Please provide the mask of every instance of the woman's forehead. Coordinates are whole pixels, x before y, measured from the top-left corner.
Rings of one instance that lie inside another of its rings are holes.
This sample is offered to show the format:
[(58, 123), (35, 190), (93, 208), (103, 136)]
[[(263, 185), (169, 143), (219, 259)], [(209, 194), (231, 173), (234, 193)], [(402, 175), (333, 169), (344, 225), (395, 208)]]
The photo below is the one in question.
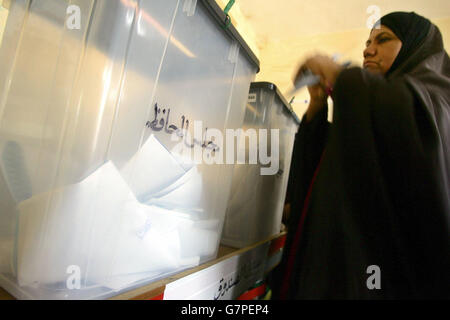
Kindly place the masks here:
[(373, 28), (370, 33), (369, 38), (370, 39), (374, 38), (378, 35), (382, 33), (386, 33), (397, 38), (397, 37), (393, 31), (391, 29), (384, 25), (380, 25), (380, 27), (378, 28)]

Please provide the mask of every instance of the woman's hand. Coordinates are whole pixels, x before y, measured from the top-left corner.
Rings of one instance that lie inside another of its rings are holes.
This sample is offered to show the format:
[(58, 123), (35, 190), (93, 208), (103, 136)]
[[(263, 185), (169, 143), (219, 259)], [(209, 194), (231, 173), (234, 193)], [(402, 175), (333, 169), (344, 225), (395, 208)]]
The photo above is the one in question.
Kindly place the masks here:
[(322, 55), (315, 55), (304, 62), (300, 67), (294, 79), (294, 84), (304, 69), (308, 69), (320, 77), (320, 83), (316, 85), (308, 87), (308, 89), (310, 96), (310, 103), (306, 112), (306, 120), (311, 121), (315, 114), (325, 107), (328, 95), (326, 90), (333, 87), (337, 77), (343, 68), (332, 59), (330, 57)]
[(333, 87), (337, 78), (339, 74), (343, 69), (343, 67), (337, 63), (331, 58), (328, 56), (318, 54), (307, 59), (301, 66), (298, 71), (294, 80), (294, 84), (300, 74), (304, 69), (308, 69), (320, 77), (320, 85), (324, 88)]

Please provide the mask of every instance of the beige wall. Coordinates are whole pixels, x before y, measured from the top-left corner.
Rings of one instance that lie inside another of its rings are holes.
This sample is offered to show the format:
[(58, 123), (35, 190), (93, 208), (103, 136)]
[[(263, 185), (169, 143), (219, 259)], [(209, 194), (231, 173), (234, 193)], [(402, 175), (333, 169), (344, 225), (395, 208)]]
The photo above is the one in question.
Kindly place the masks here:
[(449, 52), (450, 50), (450, 17), (446, 18), (440, 19), (432, 19), (432, 22), (436, 24), (440, 30), (443, 36), (444, 46), (447, 52)]
[[(231, 19), (233, 26), (237, 29), (248, 45), (252, 50), (256, 56), (259, 56), (259, 49), (257, 43), (257, 35), (255, 31), (241, 11), (238, 0), (236, 1), (229, 12), (229, 15)], [(229, 0), (216, 0), (217, 4), (223, 9), (225, 8)]]

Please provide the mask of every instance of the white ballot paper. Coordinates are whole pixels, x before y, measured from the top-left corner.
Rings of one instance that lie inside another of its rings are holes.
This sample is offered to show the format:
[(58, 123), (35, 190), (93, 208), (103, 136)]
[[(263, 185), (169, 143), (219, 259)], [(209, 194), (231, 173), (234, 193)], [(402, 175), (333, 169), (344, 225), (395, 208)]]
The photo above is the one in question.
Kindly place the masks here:
[(163, 190), (151, 196), (146, 202), (147, 204), (151, 204), (175, 210), (179, 210), (183, 212), (198, 212), (202, 210), (201, 205), (203, 193), (202, 192), (202, 178), (196, 167), (193, 167), (181, 177), (171, 185)]
[(128, 202), (136, 201), (128, 186), (117, 171), (112, 163), (108, 162), (97, 170), (91, 175), (79, 183), (38, 195), (20, 203), (18, 207), (20, 212), (17, 260), (18, 272), (18, 280), (20, 285), (40, 284), (44, 283), (49, 284), (66, 281), (68, 267), (73, 266), (79, 269), (84, 278), (92, 279), (109, 274), (114, 247), (120, 229), (123, 212), (128, 209)]
[[(17, 243), (17, 271), (19, 285), (53, 287), (64, 289), (72, 270), (79, 270), (83, 288), (102, 286), (117, 290), (136, 282), (181, 269), (198, 265), (202, 257), (209, 257), (215, 254), (219, 239), (220, 221), (216, 219), (196, 220), (189, 213), (191, 209), (201, 208), (202, 178), (196, 167), (182, 168), (155, 137), (151, 136), (131, 160), (119, 171), (112, 162), (107, 162), (92, 174), (79, 183), (34, 196), (18, 204), (20, 214)], [(147, 199), (147, 203), (139, 202), (139, 198)]]
[(142, 202), (148, 199), (153, 193), (157, 193), (175, 182), (186, 173), (186, 170), (156, 138), (154, 135), (151, 135), (134, 156), (122, 167), (120, 171), (123, 177), (131, 188), (137, 199)]

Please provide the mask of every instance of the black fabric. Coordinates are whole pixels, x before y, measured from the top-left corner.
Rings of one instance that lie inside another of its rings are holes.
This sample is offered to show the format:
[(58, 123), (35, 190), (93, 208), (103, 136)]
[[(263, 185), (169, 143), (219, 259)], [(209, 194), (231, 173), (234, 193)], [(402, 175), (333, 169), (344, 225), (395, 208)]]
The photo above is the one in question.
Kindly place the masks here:
[(402, 42), (402, 46), (387, 75), (394, 71), (422, 44), (431, 26), (431, 22), (427, 19), (413, 12), (392, 12), (382, 17), (375, 25), (376, 26), (380, 24), (386, 26), (391, 29)]
[[(333, 122), (328, 130), (325, 110), (308, 123), (303, 119), (295, 144), (293, 163), (296, 167), (292, 211), (288, 226), (288, 234), (282, 261), (276, 270), (271, 284), (274, 290), (274, 299), (278, 298), (289, 256), (295, 256), (292, 276), (286, 280), (289, 284), (288, 299), (353, 299), (450, 298), (450, 127), (450, 60), (443, 47), (441, 34), (432, 24), (423, 43), (387, 77), (372, 74), (360, 68), (353, 68), (342, 71), (335, 84), (333, 95)], [(323, 148), (325, 152), (312, 192), (298, 252), (291, 252), (293, 237), (298, 226), (306, 192)], [(369, 277), (367, 267), (377, 265), (381, 271), (381, 289), (370, 290), (365, 283)]]
[[(296, 207), (291, 207), (291, 212), (298, 212), (303, 204), (296, 201), (299, 197), (303, 199), (306, 194), (308, 186), (326, 143), (330, 125), (327, 120), (328, 107), (324, 107), (310, 123), (305, 122), (306, 115), (304, 115), (295, 137), (292, 155), (292, 159), (299, 159), (301, 156), (303, 161), (291, 161), (287, 192), (285, 201)], [(307, 173), (305, 179), (298, 179), (296, 178), (303, 173)], [(305, 139), (302, 137), (313, 137), (310, 139)]]

